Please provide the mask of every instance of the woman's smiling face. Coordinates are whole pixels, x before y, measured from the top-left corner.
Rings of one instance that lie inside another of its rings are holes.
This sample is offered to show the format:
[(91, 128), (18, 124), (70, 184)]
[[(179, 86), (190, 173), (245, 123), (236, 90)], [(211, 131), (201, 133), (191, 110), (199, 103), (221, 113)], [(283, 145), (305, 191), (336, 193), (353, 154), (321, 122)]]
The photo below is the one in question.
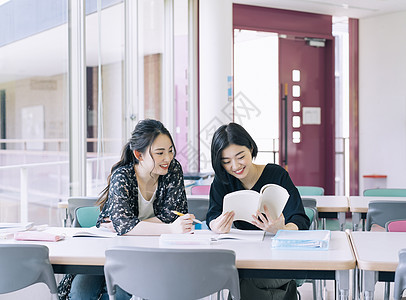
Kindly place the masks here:
[(142, 159), (141, 164), (147, 169), (152, 170), (151, 174), (160, 175), (167, 175), (169, 166), (174, 157), (174, 152), (173, 145), (169, 137), (164, 134), (159, 134), (156, 138), (149, 149), (142, 155)]
[(227, 172), (233, 176), (241, 180), (246, 177), (250, 170), (252, 166), (252, 157), (250, 149), (245, 146), (242, 146), (234, 144), (231, 144), (225, 148), (222, 152), (221, 161), (222, 161), (222, 165)]

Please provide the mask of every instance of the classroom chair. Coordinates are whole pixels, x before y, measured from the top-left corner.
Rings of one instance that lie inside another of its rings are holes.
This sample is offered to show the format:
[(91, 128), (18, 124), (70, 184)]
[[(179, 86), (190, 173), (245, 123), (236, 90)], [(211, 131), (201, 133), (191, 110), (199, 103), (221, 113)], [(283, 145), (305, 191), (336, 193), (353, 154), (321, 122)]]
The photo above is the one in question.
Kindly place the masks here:
[(45, 245), (25, 244), (0, 244), (0, 294), (4, 294), (16, 291), (41, 282), (46, 284), (50, 290), (53, 299), (58, 299), (57, 294), (57, 286), (52, 266), (49, 260), (49, 250)]
[(403, 219), (406, 215), (406, 201), (401, 201), (379, 200), (374, 200), (368, 203), (368, 210), (366, 218), (366, 230), (370, 231), (373, 224), (376, 224), (384, 228), (387, 222), (393, 220)]
[(380, 189), (368, 189), (364, 190), (363, 195), (366, 196), (386, 197), (406, 197), (406, 189), (396, 188), (382, 188)]
[(195, 185), (191, 187), (191, 194), (194, 195), (209, 195), (210, 189), (210, 185)]
[(240, 299), (239, 277), (235, 262), (235, 254), (233, 250), (219, 249), (184, 249), (162, 248), (124, 247), (114, 247), (106, 251), (106, 260), (104, 268), (107, 289), (110, 299), (114, 299), (115, 287), (119, 286), (127, 292), (143, 299), (156, 300), (187, 300), (198, 299), (220, 292), (224, 289), (228, 289), (233, 299)]
[(394, 220), (388, 221), (385, 225), (385, 227), (386, 231), (391, 232), (406, 232), (406, 219), (401, 219), (403, 220)]
[[(400, 201), (378, 200), (374, 200), (368, 203), (368, 210), (366, 218), (366, 225), (365, 227), (367, 231), (371, 230), (373, 224), (375, 224), (386, 228), (389, 221), (401, 219), (406, 216), (406, 201)], [(385, 282), (384, 295), (385, 300), (389, 299), (390, 291), (390, 286), (389, 282)]]
[(310, 220), (311, 224), (310, 225), (310, 230), (314, 230), (318, 229), (318, 218), (317, 203), (316, 199), (305, 197), (307, 198), (302, 198), (302, 202), (305, 209), (305, 211)]
[(72, 226), (75, 227), (82, 227), (87, 228), (95, 226), (100, 213), (100, 210), (98, 206), (86, 206), (82, 207), (77, 207), (75, 210), (75, 218)]
[(188, 212), (194, 214), (196, 218), (202, 221), (206, 220), (206, 217), (209, 206), (209, 199), (191, 195), (187, 195)]
[(315, 186), (296, 186), (301, 196), (320, 196), (324, 195), (324, 188)]
[(75, 210), (77, 207), (92, 206), (96, 206), (96, 203), (98, 199), (98, 197), (90, 197), (84, 196), (82, 197), (72, 197), (68, 198), (68, 218), (72, 227), (76, 227), (78, 226), (74, 226), (75, 220)]
[[(309, 230), (317, 230), (318, 227), (317, 222), (318, 217), (317, 206), (316, 207), (317, 202), (316, 199), (310, 198), (302, 198), (302, 201), (305, 211), (306, 214), (310, 220), (310, 225)], [(306, 282), (312, 283), (313, 291), (313, 298), (316, 300), (317, 298), (317, 283), (321, 283), (320, 281), (316, 282), (315, 280), (311, 280), (299, 279), (301, 280), (296, 280), (297, 287), (300, 287)], [(301, 299), (301, 296), (299, 290), (298, 292), (298, 296), (299, 300)]]
[(403, 292), (406, 288), (406, 249), (403, 249), (399, 251), (399, 262), (395, 272), (394, 289), (394, 300), (398, 300), (403, 299), (402, 296)]

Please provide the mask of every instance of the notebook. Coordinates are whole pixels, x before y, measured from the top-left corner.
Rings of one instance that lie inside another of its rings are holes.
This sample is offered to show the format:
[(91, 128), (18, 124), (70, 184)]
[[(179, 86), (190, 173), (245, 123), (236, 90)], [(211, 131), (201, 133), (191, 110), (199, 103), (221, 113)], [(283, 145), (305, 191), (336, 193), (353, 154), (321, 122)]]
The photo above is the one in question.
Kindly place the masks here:
[(330, 236), (330, 230), (279, 230), (276, 234), (272, 239), (272, 249), (290, 249), (313, 250), (326, 250), (329, 248)]

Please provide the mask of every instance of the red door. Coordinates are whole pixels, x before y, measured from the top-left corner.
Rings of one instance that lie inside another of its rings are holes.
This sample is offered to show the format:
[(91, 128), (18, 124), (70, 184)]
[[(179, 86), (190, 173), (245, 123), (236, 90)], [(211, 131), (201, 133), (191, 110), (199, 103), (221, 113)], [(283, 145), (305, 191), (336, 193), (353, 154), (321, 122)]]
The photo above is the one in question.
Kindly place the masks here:
[(295, 185), (318, 186), (324, 187), (326, 194), (334, 194), (334, 175), (335, 171), (334, 154), (334, 90), (333, 86), (334, 80), (332, 53), (332, 40), (326, 40), (324, 46), (318, 41), (318, 47), (308, 45), (308, 41), (303, 38), (279, 38), (279, 71), (281, 91), (280, 115), (280, 164), (287, 169)]

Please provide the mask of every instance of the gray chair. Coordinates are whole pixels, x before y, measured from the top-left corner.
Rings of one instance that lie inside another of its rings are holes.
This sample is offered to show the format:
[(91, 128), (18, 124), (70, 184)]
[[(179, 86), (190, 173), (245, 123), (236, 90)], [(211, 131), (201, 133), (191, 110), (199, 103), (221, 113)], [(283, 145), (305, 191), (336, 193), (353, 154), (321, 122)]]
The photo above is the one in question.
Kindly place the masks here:
[(0, 244), (0, 294), (4, 294), (16, 291), (27, 287), (34, 284), (42, 282), (46, 284), (50, 290), (53, 298), (57, 300), (57, 286), (52, 266), (49, 260), (49, 251), (47, 247), (42, 245), (28, 244)]
[(228, 289), (233, 299), (240, 299), (239, 278), (235, 263), (235, 254), (232, 250), (218, 249), (182, 249), (127, 247), (117, 247), (106, 250), (106, 260), (104, 268), (107, 288), (110, 299), (115, 299), (115, 287), (119, 286), (127, 292), (143, 299), (156, 300), (189, 300), (202, 298), (218, 292), (224, 289)]
[[(378, 226), (385, 227), (387, 222), (404, 218), (406, 215), (406, 201), (400, 201), (378, 200), (374, 200), (369, 202), (368, 206), (368, 210), (366, 218), (366, 230), (370, 231), (373, 224), (380, 225)], [(385, 281), (385, 286), (384, 299), (388, 300), (390, 295), (390, 283)]]
[(209, 201), (208, 197), (202, 196), (187, 195), (188, 212), (194, 214), (197, 219), (202, 221), (206, 220), (206, 217), (209, 206)]
[(70, 223), (72, 227), (81, 227), (76, 220), (75, 216), (75, 212), (76, 208), (81, 207), (92, 206), (96, 206), (96, 203), (98, 199), (98, 197), (88, 197), (85, 196), (81, 197), (72, 197), (68, 198), (68, 216)]
[(402, 296), (403, 292), (406, 288), (406, 249), (403, 249), (399, 251), (399, 262), (397, 268), (395, 272), (394, 293), (394, 300), (398, 300), (402, 299)]
[(317, 203), (316, 199), (312, 198), (302, 198), (302, 202), (304, 207), (305, 207), (305, 211), (311, 222), (309, 230), (317, 230), (318, 228), (318, 216)]
[(401, 201), (379, 200), (374, 200), (369, 202), (368, 206), (368, 210), (366, 218), (366, 230), (370, 231), (373, 224), (376, 224), (382, 227), (385, 227), (385, 225), (388, 221), (400, 219), (404, 219), (406, 215), (406, 201)]

